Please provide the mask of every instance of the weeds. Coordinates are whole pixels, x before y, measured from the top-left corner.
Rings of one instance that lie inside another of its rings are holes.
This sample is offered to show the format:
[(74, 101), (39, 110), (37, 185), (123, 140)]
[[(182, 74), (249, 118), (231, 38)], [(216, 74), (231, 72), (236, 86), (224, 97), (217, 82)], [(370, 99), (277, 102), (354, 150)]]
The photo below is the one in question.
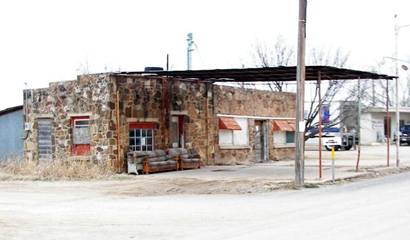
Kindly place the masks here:
[(87, 180), (107, 178), (112, 176), (115, 174), (108, 165), (99, 165), (84, 161), (55, 161), (48, 163), (43, 163), (39, 164), (35, 162), (25, 161), (8, 161), (0, 165), (0, 180)]

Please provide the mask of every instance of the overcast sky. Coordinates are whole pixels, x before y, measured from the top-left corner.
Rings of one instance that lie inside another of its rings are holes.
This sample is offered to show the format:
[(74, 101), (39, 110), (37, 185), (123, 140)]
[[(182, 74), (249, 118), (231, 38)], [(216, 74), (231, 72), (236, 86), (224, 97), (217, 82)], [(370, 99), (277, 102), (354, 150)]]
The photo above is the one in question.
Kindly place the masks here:
[[(166, 54), (170, 54), (171, 70), (181, 70), (186, 68), (186, 34), (192, 31), (198, 48), (193, 55), (193, 69), (254, 67), (253, 49), (257, 41), (273, 45), (279, 34), (283, 36), (289, 45), (296, 46), (298, 5), (298, 0), (254, 0), (250, 1), (198, 0), (194, 1), (138, 0), (88, 1), (84, 0), (50, 1), (41, 0), (31, 1), (14, 0), (0, 2), (0, 66), (1, 72), (0, 109), (22, 104), (22, 90), (26, 81), (29, 88), (47, 87), (48, 82), (75, 79), (77, 74), (87, 66), (90, 72), (115, 71), (119, 70), (140, 71), (146, 66), (165, 66)], [(366, 70), (385, 56), (392, 56), (394, 41), (394, 14), (398, 13), (400, 24), (410, 24), (410, 0), (308, 0), (307, 47), (341, 48), (346, 52), (350, 52), (349, 67)], [(400, 30), (400, 58), (407, 58), (410, 54), (410, 28)]]

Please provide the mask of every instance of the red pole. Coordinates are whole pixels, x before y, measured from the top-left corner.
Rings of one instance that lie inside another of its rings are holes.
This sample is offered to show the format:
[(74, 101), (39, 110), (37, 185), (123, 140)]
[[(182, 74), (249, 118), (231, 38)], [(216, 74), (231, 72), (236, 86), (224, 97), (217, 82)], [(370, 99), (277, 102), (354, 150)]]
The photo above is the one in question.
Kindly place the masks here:
[(318, 81), (317, 86), (318, 84), (319, 105), (319, 144), (319, 179), (323, 178), (322, 177), (322, 114), (321, 109), (322, 105), (321, 98), (321, 72), (318, 72)]
[(385, 80), (387, 81), (386, 86), (386, 131), (387, 153), (387, 167), (389, 167), (390, 157), (390, 122), (389, 105), (389, 84), (389, 80)]
[[(360, 78), (358, 78), (358, 94), (357, 113), (357, 131), (356, 131), (358, 138), (357, 155), (356, 172), (360, 171), (359, 170), (359, 166), (361, 154), (361, 87)], [(356, 137), (355, 135), (354, 137)]]

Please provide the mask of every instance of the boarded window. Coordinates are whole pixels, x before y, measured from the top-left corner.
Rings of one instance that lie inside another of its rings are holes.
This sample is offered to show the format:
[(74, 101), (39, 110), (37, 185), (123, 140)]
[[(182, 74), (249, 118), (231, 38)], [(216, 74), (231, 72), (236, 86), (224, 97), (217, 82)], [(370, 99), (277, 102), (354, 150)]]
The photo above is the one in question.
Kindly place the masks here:
[(241, 128), (241, 130), (235, 131), (234, 129), (233, 133), (234, 141), (234, 145), (241, 145), (241, 146), (245, 145), (249, 145), (249, 138), (248, 123), (248, 119), (244, 118), (235, 118), (236, 122), (238, 123)]
[(272, 129), (274, 133), (273, 134), (273, 140), (274, 146), (279, 147), (282, 145), (285, 147), (289, 147), (295, 143), (295, 135), (296, 125), (294, 120), (274, 120), (273, 122)]
[(245, 146), (249, 145), (249, 138), (248, 123), (248, 119), (246, 118), (234, 118), (235, 121), (239, 127), (235, 129), (239, 129), (241, 130), (236, 130), (220, 129), (219, 132), (219, 145), (224, 146)]
[(44, 161), (51, 160), (52, 158), (53, 150), (52, 137), (52, 123), (51, 119), (38, 119), (38, 149), (39, 159), (40, 161)]
[(273, 134), (273, 140), (274, 146), (278, 147), (278, 146), (290, 144), (294, 144), (295, 142), (295, 132), (283, 131), (275, 131)]
[(90, 144), (90, 135), (89, 120), (87, 119), (79, 119), (74, 121), (73, 136), (73, 143), (76, 144)]
[(71, 118), (72, 130), (72, 138), (73, 142), (72, 149), (72, 154), (75, 155), (88, 155), (90, 152), (91, 135), (90, 130), (90, 121), (88, 116), (84, 116), (82, 117), (73, 117)]
[(219, 145), (233, 145), (233, 131), (231, 130), (219, 130)]

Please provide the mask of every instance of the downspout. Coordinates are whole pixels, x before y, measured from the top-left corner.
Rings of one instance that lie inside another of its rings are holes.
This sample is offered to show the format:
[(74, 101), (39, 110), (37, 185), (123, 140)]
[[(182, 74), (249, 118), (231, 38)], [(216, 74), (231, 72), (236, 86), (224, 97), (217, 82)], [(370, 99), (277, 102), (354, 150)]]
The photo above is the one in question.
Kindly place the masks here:
[(116, 170), (119, 171), (120, 169), (120, 158), (121, 154), (120, 131), (120, 113), (119, 95), (120, 95), (118, 90), (117, 89), (116, 95), (117, 99), (116, 104), (116, 110), (117, 108), (116, 115), (116, 120), (117, 124), (116, 128), (117, 138), (117, 160), (115, 166)]
[(209, 164), (209, 125), (209, 119), (208, 102), (208, 89), (209, 91), (208, 84), (210, 83), (205, 83), (205, 92), (206, 96), (205, 101), (205, 123), (206, 141), (206, 163)]
[(116, 130), (117, 150), (117, 162), (116, 160), (113, 164), (113, 168), (118, 172), (121, 170), (120, 162), (121, 150), (121, 146), (120, 127), (120, 103), (119, 105), (120, 99), (119, 101), (120, 95), (117, 81), (116, 77), (114, 83), (115, 83), (116, 97), (115, 107), (116, 109)]
[[(212, 119), (213, 123), (215, 123), (215, 119), (214, 119), (216, 115), (215, 108), (215, 99), (214, 84), (215, 83), (211, 82), (211, 93), (212, 115)], [(218, 128), (218, 124), (215, 124), (213, 130), (214, 131), (212, 135), (213, 142), (213, 146), (212, 161), (214, 165), (215, 163), (215, 146), (217, 143), (215, 133), (215, 128)], [(217, 129), (216, 132), (218, 131)]]
[[(160, 132), (162, 148), (166, 149), (165, 144), (165, 110), (166, 112), (165, 105), (165, 78), (163, 78), (161, 79), (162, 85), (161, 102), (161, 113), (160, 128)], [(168, 58), (168, 55), (167, 56)]]

